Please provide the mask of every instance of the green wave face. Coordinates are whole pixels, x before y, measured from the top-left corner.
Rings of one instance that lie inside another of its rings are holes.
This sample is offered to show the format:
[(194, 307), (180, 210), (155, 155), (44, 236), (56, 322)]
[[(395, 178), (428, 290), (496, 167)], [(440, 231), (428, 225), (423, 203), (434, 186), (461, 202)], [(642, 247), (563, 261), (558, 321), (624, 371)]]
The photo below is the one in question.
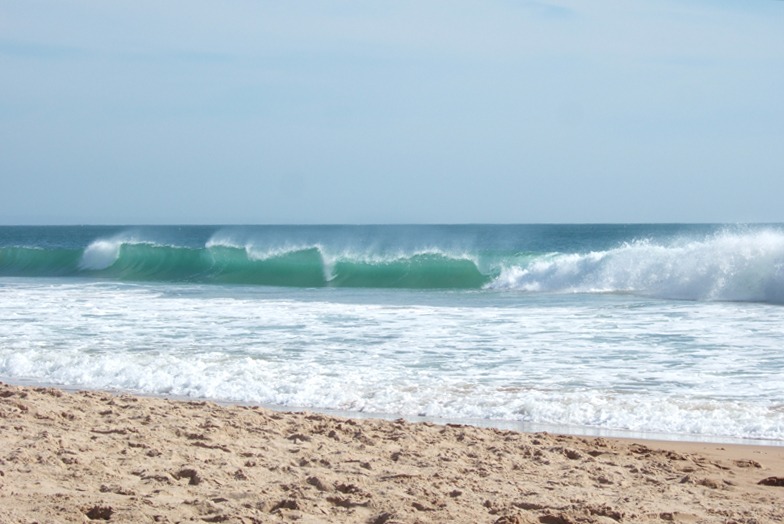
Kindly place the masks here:
[(133, 281), (193, 282), (298, 287), (319, 287), (457, 289), (479, 288), (490, 282), (490, 277), (481, 273), (473, 261), (463, 258), (455, 258), (439, 253), (431, 253), (392, 257), (338, 257), (333, 264), (325, 264), (323, 253), (316, 247), (306, 247), (258, 257), (249, 254), (245, 248), (217, 246), (191, 248), (158, 245), (146, 243), (122, 243), (111, 248), (98, 263), (93, 260), (86, 264), (82, 257), (89, 251), (28, 248), (3, 248), (0, 252), (0, 276), (84, 276), (114, 280)]
[(0, 275), (7, 276), (37, 277), (44, 276), (65, 276), (77, 273), (80, 259), (82, 254), (81, 250), (67, 249), (45, 249), (21, 247), (6, 247), (0, 249)]
[(102, 277), (123, 280), (158, 281), (198, 281), (206, 275), (210, 268), (205, 263), (203, 251), (199, 249), (143, 244), (122, 244), (119, 249), (117, 258), (108, 268), (97, 270), (88, 270), (87, 272)]
[(210, 247), (208, 251), (208, 256), (214, 263), (211, 280), (224, 283), (263, 285), (295, 287), (323, 287), (326, 283), (324, 275), (324, 266), (321, 254), (317, 248), (308, 248), (285, 253), (258, 260), (249, 257), (244, 249), (225, 247)]
[(123, 244), (119, 249), (116, 260), (106, 269), (86, 271), (96, 276), (121, 280), (221, 283), (307, 287), (319, 287), (325, 285), (322, 260), (319, 251), (315, 248), (291, 252), (260, 260), (249, 258), (245, 249), (230, 247), (189, 248), (140, 244)]
[(333, 276), (329, 284), (338, 287), (401, 288), (429, 288), (464, 289), (479, 288), (489, 282), (490, 278), (482, 274), (471, 260), (457, 259), (438, 254), (420, 254), (389, 261), (367, 262), (345, 260), (334, 263)]

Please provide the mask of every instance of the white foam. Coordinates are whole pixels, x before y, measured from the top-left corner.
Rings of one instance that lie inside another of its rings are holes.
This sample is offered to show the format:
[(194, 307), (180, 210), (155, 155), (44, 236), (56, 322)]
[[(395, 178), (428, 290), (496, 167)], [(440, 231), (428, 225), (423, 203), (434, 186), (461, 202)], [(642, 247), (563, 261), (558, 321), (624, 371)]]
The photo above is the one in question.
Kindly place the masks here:
[(157, 284), (78, 283), (63, 278), (43, 281), (12, 281), (0, 289), (0, 376), (90, 388), (116, 388), (147, 393), (179, 395), (304, 407), (452, 418), (479, 418), (664, 433), (784, 440), (781, 377), (784, 367), (781, 349), (784, 308), (764, 304), (672, 302), (613, 296), (540, 297), (535, 302), (494, 302), (493, 294), (450, 294), (449, 306), (428, 305), (426, 298), (444, 296), (432, 293), (372, 292), (373, 303), (363, 299), (369, 292), (336, 289), (316, 291)]
[(122, 240), (96, 240), (89, 245), (84, 251), (79, 265), (81, 269), (92, 270), (100, 270), (108, 268), (117, 261), (123, 242)]
[(611, 250), (581, 254), (560, 254), (541, 257), (524, 266), (510, 266), (503, 268), (499, 276), (488, 287), (498, 289), (514, 289), (533, 292), (632, 292), (665, 298), (703, 300), (720, 300), (784, 302), (784, 233), (776, 231), (759, 231), (751, 233), (722, 233), (704, 240), (695, 241), (683, 240), (662, 244), (645, 241), (633, 242)]

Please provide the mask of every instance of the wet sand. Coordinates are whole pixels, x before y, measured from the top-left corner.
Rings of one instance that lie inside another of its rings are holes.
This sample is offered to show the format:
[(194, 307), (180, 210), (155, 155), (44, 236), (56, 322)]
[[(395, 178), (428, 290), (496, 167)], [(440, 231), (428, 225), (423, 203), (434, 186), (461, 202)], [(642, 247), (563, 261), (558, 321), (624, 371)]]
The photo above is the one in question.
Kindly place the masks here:
[(524, 433), (487, 428), (371, 419), (355, 420), (313, 413), (284, 413), (251, 406), (225, 406), (207, 402), (190, 402), (96, 392), (67, 392), (57, 389), (13, 386), (0, 383), (0, 523), (64, 522), (356, 522), (382, 524), (398, 522), (576, 523), (784, 523), (784, 447), (627, 440)]

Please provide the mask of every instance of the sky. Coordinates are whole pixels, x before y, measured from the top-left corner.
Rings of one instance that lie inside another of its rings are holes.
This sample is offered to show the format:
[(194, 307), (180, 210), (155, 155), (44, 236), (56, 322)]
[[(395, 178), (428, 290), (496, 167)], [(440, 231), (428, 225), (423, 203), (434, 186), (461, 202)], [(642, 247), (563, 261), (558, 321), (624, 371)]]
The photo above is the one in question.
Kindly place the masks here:
[(0, 0), (0, 224), (559, 223), (640, 222), (784, 222), (784, 2), (777, 0), (436, 0), (416, 1), (118, 0), (114, 1)]

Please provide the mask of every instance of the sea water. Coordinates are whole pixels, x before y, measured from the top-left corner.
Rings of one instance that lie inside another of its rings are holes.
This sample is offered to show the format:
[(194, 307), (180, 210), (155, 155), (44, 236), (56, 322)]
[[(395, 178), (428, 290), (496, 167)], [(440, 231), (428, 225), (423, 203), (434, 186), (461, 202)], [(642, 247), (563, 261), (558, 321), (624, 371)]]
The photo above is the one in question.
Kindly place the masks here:
[(360, 414), (469, 421), (523, 429), (549, 429), (592, 434), (628, 434), (699, 440), (751, 439), (784, 444), (784, 225), (587, 225), (0, 227), (0, 377), (7, 381), (127, 391)]

